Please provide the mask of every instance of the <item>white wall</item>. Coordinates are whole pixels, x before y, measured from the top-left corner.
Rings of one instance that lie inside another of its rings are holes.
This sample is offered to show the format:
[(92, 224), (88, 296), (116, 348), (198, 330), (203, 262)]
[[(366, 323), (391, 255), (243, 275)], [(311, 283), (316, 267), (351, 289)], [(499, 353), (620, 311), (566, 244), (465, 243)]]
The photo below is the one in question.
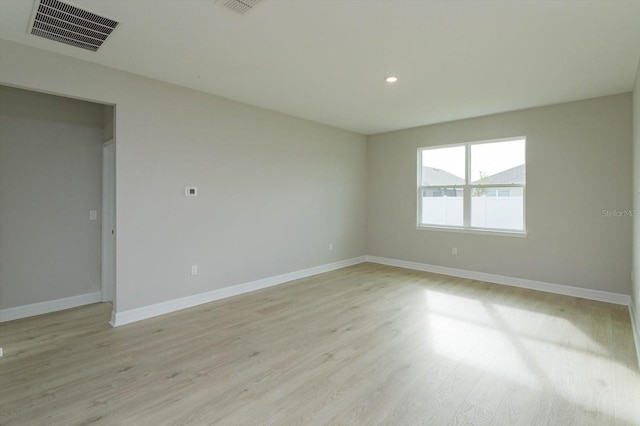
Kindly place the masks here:
[[(366, 140), (363, 136), (130, 74), (0, 40), (0, 83), (114, 104), (116, 128), (116, 256), (117, 269), (116, 304), (118, 312), (365, 254), (366, 178)], [(199, 197), (185, 198), (184, 186), (198, 186)], [(192, 278), (189, 273), (191, 264), (199, 264), (200, 275)], [(327, 249), (330, 242), (334, 242), (333, 252)]]
[(0, 310), (100, 291), (100, 220), (89, 221), (89, 210), (101, 211), (101, 144), (103, 136), (103, 114), (101, 105), (0, 86)]
[[(369, 176), (368, 199), (368, 254), (383, 257), (625, 294), (630, 294), (631, 248), (632, 217), (603, 217), (602, 210), (631, 210), (631, 95), (624, 94), (584, 101), (513, 112), (428, 126), (371, 136), (368, 140), (368, 164)], [(527, 136), (526, 238), (480, 235), (416, 229), (416, 149), (421, 147), (511, 137)], [(457, 257), (450, 254), (453, 247), (459, 248)]]

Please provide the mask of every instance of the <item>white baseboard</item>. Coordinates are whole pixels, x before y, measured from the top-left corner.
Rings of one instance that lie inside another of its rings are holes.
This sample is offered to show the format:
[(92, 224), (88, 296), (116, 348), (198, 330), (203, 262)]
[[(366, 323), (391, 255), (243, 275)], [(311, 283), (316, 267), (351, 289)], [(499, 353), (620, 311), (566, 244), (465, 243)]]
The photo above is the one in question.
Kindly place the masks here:
[(638, 323), (636, 314), (637, 312), (632, 299), (629, 305), (629, 311), (631, 319), (632, 328), (635, 344), (636, 353), (638, 360), (638, 365), (640, 368), (640, 324)]
[(110, 324), (115, 327), (169, 313), (218, 300), (281, 284), (298, 279), (304, 278), (318, 274), (335, 270), (365, 262), (365, 256), (361, 256), (354, 258), (336, 262), (250, 282), (236, 285), (194, 295), (146, 306), (121, 312), (116, 312), (112, 313), (112, 320)]
[(48, 301), (10, 308), (0, 310), (0, 322), (4, 322), (53, 312), (90, 304), (101, 302), (102, 298), (101, 292), (95, 292), (86, 294)]
[(366, 261), (381, 264), (434, 273), (505, 285), (576, 297), (616, 304), (629, 306), (631, 302), (631, 296), (617, 293), (582, 288), (525, 279), (459, 269), (400, 260), (371, 256), (366, 256)]

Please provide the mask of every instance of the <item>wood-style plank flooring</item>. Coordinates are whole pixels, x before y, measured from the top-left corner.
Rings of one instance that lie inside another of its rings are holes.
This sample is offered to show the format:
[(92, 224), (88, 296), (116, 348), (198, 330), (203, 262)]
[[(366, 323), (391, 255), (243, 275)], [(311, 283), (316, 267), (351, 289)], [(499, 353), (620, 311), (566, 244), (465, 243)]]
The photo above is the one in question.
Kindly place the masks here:
[(0, 359), (0, 425), (208, 425), (420, 425), (640, 425), (640, 378), (627, 307), (372, 264), (359, 265), (113, 329), (108, 324), (111, 304), (101, 304), (0, 324), (0, 339), (6, 355)]

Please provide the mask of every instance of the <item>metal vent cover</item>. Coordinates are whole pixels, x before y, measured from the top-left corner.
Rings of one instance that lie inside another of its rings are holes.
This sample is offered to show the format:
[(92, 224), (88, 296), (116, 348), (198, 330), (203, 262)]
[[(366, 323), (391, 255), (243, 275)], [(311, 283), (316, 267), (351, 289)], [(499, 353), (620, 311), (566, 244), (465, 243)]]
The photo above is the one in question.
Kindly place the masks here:
[(104, 17), (57, 0), (36, 0), (28, 31), (30, 34), (95, 52), (103, 44), (119, 23), (111, 19)]
[(243, 14), (252, 9), (262, 0), (222, 0), (222, 6), (223, 6), (231, 11), (239, 14)]

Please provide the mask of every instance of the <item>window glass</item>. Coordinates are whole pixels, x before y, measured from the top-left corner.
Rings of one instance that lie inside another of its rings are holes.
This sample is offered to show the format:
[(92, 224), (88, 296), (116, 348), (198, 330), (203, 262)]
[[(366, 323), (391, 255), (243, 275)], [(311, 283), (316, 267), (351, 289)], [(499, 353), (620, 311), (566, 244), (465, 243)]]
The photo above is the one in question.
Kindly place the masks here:
[(465, 185), (465, 146), (458, 146), (453, 147), (441, 148), (422, 151), (422, 169), (421, 173), (423, 186), (456, 185)]
[[(488, 230), (524, 231), (526, 166), (525, 157), (525, 137), (491, 142), (477, 142), (447, 147), (423, 148), (418, 151), (419, 169), (418, 225)], [(471, 181), (467, 181), (467, 170)]]

